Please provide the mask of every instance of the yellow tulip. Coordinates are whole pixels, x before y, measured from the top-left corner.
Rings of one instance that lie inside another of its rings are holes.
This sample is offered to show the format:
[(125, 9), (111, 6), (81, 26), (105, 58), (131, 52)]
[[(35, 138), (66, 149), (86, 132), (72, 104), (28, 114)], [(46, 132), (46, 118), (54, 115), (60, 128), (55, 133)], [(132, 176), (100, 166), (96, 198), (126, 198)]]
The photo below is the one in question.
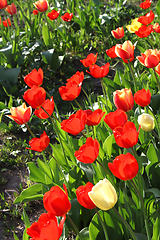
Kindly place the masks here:
[(139, 125), (141, 125), (142, 130), (146, 131), (147, 132), (148, 132), (154, 129), (155, 126), (154, 119), (150, 114), (144, 113), (138, 116), (138, 121)]
[(116, 203), (118, 199), (118, 197), (115, 189), (108, 179), (102, 179), (104, 180), (100, 180), (92, 189), (88, 194), (90, 198), (97, 207), (103, 210), (108, 210), (112, 208), (113, 208)]
[(135, 18), (131, 23), (131, 24), (126, 26), (127, 30), (132, 33), (136, 33), (134, 32), (139, 30), (138, 29), (143, 25), (139, 22), (138, 23), (138, 18)]

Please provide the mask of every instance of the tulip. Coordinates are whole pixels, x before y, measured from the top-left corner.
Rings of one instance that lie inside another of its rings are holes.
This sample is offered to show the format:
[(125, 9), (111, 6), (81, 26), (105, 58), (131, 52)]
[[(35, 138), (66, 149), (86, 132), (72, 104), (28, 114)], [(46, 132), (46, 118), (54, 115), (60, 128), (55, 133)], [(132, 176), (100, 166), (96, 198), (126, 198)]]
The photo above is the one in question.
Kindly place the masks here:
[(63, 19), (61, 20), (65, 21), (70, 22), (73, 16), (73, 13), (68, 14), (70, 13), (66, 13), (60, 17)]
[(112, 58), (116, 58), (117, 56), (115, 52), (115, 46), (111, 47), (110, 49), (106, 50), (106, 54), (110, 57)]
[(28, 108), (24, 102), (21, 106), (17, 107), (13, 107), (10, 109), (11, 113), (11, 115), (8, 115), (6, 116), (13, 120), (18, 124), (21, 125), (27, 123), (29, 120), (32, 112), (32, 108), (29, 106)]
[(58, 186), (53, 186), (49, 191), (44, 194), (43, 201), (44, 207), (48, 213), (49, 212), (52, 213), (56, 216), (62, 216), (66, 214), (70, 211), (71, 207), (71, 204), (68, 198), (68, 195), (66, 186), (63, 183), (63, 186), (65, 190), (65, 192)]
[(155, 68), (155, 70), (160, 77), (160, 62)]
[(88, 209), (92, 209), (96, 207), (96, 206), (90, 198), (88, 194), (88, 192), (90, 192), (94, 186), (91, 182), (86, 182), (88, 183), (84, 186), (79, 186), (76, 191), (76, 193), (77, 199), (80, 204), (81, 205), (86, 208)]
[(91, 54), (88, 55), (86, 59), (80, 60), (80, 61), (84, 66), (85, 67), (89, 67), (96, 63), (97, 59), (97, 57), (98, 53), (97, 52), (95, 56), (92, 52)]
[(154, 49), (155, 50), (151, 49), (149, 49), (144, 52), (146, 53), (141, 53), (141, 56), (137, 56), (137, 58), (141, 64), (148, 68), (154, 68), (159, 64), (160, 60), (160, 50)]
[(82, 110), (81, 109), (79, 110), (74, 114), (73, 114), (68, 118), (70, 119), (64, 120), (61, 122), (61, 129), (62, 129), (67, 132), (73, 135), (77, 135), (78, 134), (84, 129), (86, 122), (87, 118), (86, 113)]
[(118, 199), (118, 197), (115, 189), (108, 179), (102, 179), (104, 180), (100, 180), (92, 189), (88, 194), (91, 199), (96, 206), (101, 209), (105, 211), (105, 210), (109, 210), (109, 209), (113, 208), (116, 203)]
[(111, 129), (112, 130), (119, 126), (123, 127), (123, 125), (127, 122), (128, 118), (126, 113), (121, 109), (117, 109), (116, 111), (108, 113), (105, 117), (104, 120), (105, 122)]
[(59, 89), (59, 94), (60, 94), (62, 99), (66, 101), (72, 101), (78, 97), (81, 91), (81, 86), (77, 85), (77, 83), (70, 81), (65, 85), (67, 86), (61, 86)]
[(90, 126), (98, 125), (100, 122), (105, 113), (106, 112), (104, 112), (100, 109), (98, 109), (94, 111), (90, 110), (84, 110), (84, 111), (87, 115), (87, 119), (86, 123), (89, 127)]
[(35, 109), (40, 107), (44, 104), (46, 96), (46, 92), (45, 91), (42, 87), (38, 87), (34, 85), (31, 89), (29, 89), (25, 92), (24, 93), (23, 97), (26, 102), (33, 108)]
[(131, 148), (135, 145), (137, 144), (138, 140), (139, 133), (140, 127), (138, 131), (137, 130), (135, 124), (132, 122), (129, 121), (127, 122), (122, 126), (124, 127), (116, 127), (113, 131), (114, 137), (116, 142), (118, 146), (125, 148)]
[(111, 33), (112, 34), (114, 38), (119, 39), (123, 38), (124, 36), (124, 28), (122, 27), (117, 28), (116, 30), (112, 30)]
[(6, 8), (8, 4), (7, 5), (7, 0), (0, 0), (0, 9)]
[(134, 99), (136, 103), (142, 107), (148, 106), (150, 104), (151, 100), (151, 94), (149, 90), (142, 89), (142, 90), (137, 91), (134, 95)]
[(159, 23), (155, 23), (152, 27), (152, 28), (155, 32), (160, 33), (160, 27)]
[(93, 163), (95, 161), (99, 154), (99, 150), (100, 146), (98, 141), (95, 138), (94, 140), (90, 137), (88, 137), (85, 144), (80, 147), (78, 151), (76, 151), (74, 155), (77, 159), (78, 160), (81, 162), (86, 163)]
[(9, 18), (3, 21), (3, 26), (6, 27), (11, 26), (11, 22)]
[(48, 99), (46, 100), (42, 106), (45, 110), (45, 112), (41, 107), (35, 110), (34, 113), (37, 117), (41, 119), (45, 119), (49, 118), (49, 114), (50, 116), (53, 112), (54, 108), (54, 101), (52, 96), (50, 100)]
[(131, 33), (135, 33), (135, 31), (139, 31), (138, 30), (141, 26), (142, 24), (138, 22), (138, 18), (135, 18), (131, 23), (131, 24), (126, 26), (127, 30)]
[(151, 34), (152, 30), (152, 25), (146, 26), (147, 25), (142, 25), (136, 32), (135, 30), (135, 33), (138, 37), (142, 38), (147, 37)]
[(84, 78), (84, 73), (82, 72), (77, 71), (76, 74), (74, 74), (71, 78), (67, 79), (67, 82), (70, 82), (71, 81), (75, 83), (79, 86), (81, 86), (83, 82)]
[(154, 119), (150, 114), (144, 113), (138, 116), (138, 122), (141, 127), (142, 130), (148, 132), (154, 129), (155, 126)]
[(5, 10), (11, 15), (14, 15), (17, 11), (17, 9), (14, 3), (12, 3), (12, 4), (7, 6)]
[(127, 40), (129, 41), (125, 41), (122, 45), (120, 44), (116, 44), (115, 48), (115, 52), (117, 56), (125, 60), (135, 59), (134, 58), (134, 48), (136, 48), (132, 45), (131, 41)]
[(50, 142), (50, 140), (45, 131), (44, 130), (43, 134), (40, 135), (40, 138), (33, 138), (29, 141), (29, 145), (32, 147), (30, 148), (27, 147), (27, 149), (29, 149), (39, 152), (41, 152), (47, 148)]
[(33, 3), (36, 8), (37, 8), (39, 12), (43, 12), (47, 11), (48, 7), (48, 3), (47, 0), (40, 0), (36, 1), (35, 3)]
[(37, 87), (41, 86), (43, 82), (43, 76), (44, 78), (43, 73), (43, 72), (41, 68), (39, 68), (38, 71), (35, 69), (32, 70), (29, 74), (24, 77), (24, 80), (27, 85), (31, 88), (34, 86), (32, 85), (36, 85)]
[(137, 161), (133, 155), (129, 153), (125, 154), (122, 154), (116, 157), (113, 161), (113, 163), (108, 163), (108, 166), (110, 170), (113, 174), (116, 177), (124, 181), (133, 179), (137, 174), (138, 172), (139, 166)]
[(95, 64), (93, 65), (89, 68), (90, 72), (89, 71), (85, 71), (90, 74), (95, 78), (101, 78), (105, 77), (108, 73), (109, 72), (109, 68), (110, 64), (108, 63), (107, 63), (103, 66), (101, 66), (101, 67)]
[(143, 2), (138, 6), (141, 7), (143, 9), (148, 9), (150, 7), (151, 3), (151, 1), (149, 0), (147, 0)]
[(126, 89), (117, 90), (114, 92), (113, 93), (114, 103), (117, 108), (121, 109), (126, 112), (132, 110), (132, 109), (134, 106), (134, 99), (132, 94), (131, 89), (124, 88)]
[(138, 18), (138, 22), (143, 23), (141, 24), (147, 25), (151, 23), (154, 19), (154, 14), (152, 10), (150, 12), (143, 16), (141, 16)]
[(27, 233), (32, 239), (39, 240), (58, 240), (62, 234), (64, 222), (65, 222), (66, 216), (63, 216), (59, 224), (55, 215), (51, 213), (42, 213), (39, 218), (37, 222), (32, 223), (32, 225), (28, 228), (27, 229)]
[(50, 20), (54, 20), (54, 19), (58, 18), (60, 11), (53, 10), (46, 15), (48, 16)]
[(36, 15), (38, 15), (39, 11), (35, 9), (34, 11), (33, 9), (33, 14)]

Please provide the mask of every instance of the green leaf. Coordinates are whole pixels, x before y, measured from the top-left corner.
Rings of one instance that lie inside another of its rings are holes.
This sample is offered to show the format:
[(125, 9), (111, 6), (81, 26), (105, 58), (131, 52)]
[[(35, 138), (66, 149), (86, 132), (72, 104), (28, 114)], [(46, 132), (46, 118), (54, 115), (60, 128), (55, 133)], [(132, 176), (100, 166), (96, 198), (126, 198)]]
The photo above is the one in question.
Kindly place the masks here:
[(109, 158), (111, 157), (112, 151), (112, 144), (115, 143), (114, 135), (113, 134), (109, 136), (108, 136), (105, 141), (103, 145), (103, 150), (107, 153)]
[(4, 68), (0, 66), (0, 73), (1, 71), (0, 77), (0, 81), (8, 81), (11, 86), (16, 85), (18, 80), (18, 76), (20, 72), (21, 67), (17, 68)]
[(19, 240), (19, 239), (15, 233), (13, 233), (14, 237), (14, 240)]
[(156, 95), (152, 95), (151, 97), (151, 101), (150, 105), (154, 112), (156, 114), (160, 107), (159, 105), (160, 99), (160, 95), (158, 94)]
[(49, 30), (47, 25), (43, 24), (42, 29), (42, 35), (45, 45), (48, 46), (50, 45), (50, 41)]
[(155, 198), (160, 198), (160, 190), (156, 188), (149, 188), (151, 189), (147, 189), (146, 192), (150, 192), (154, 194)]
[(28, 216), (25, 211), (24, 209), (21, 217), (21, 218), (25, 224), (25, 229), (23, 233), (23, 240), (29, 240), (30, 237), (29, 236), (26, 232), (27, 228), (31, 227), (30, 226), (30, 222)]
[(59, 68), (63, 61), (64, 57), (64, 54), (63, 56), (59, 56), (57, 52), (56, 53), (55, 49), (50, 49), (41, 53), (42, 55), (42, 57), (45, 63), (49, 64), (52, 70), (56, 72)]
[[(86, 240), (90, 240), (89, 233), (89, 229), (90, 228), (86, 227), (84, 228), (79, 232), (81, 239)], [(78, 237), (77, 235), (76, 240), (80, 240), (79, 235)]]
[(153, 225), (153, 233), (152, 240), (160, 240), (160, 217), (157, 217), (157, 218), (154, 224)]
[(156, 12), (159, 18), (160, 18), (160, 0), (159, 0), (156, 5)]
[(68, 172), (68, 166), (69, 168), (67, 161), (66, 163), (66, 159), (64, 155), (61, 150), (60, 150), (51, 144), (50, 144), (53, 150), (52, 156), (53, 155), (57, 161), (61, 166), (63, 168)]
[(148, 239), (146, 235), (138, 233), (135, 233), (135, 235), (137, 239), (138, 240), (147, 240)]
[(7, 126), (8, 125), (3, 122), (0, 122), (0, 130), (3, 130), (1, 131), (5, 130), (9, 130), (9, 127)]
[(38, 158), (37, 163), (39, 168), (50, 178), (53, 183), (54, 181), (54, 179), (50, 168), (48, 164), (46, 163), (45, 163)]
[(41, 183), (45, 183), (44, 184), (46, 183), (45, 176), (44, 172), (36, 166), (36, 164), (32, 162), (31, 162), (27, 163), (27, 164), (29, 168), (30, 174), (30, 180), (39, 183), (37, 182)]
[(0, 111), (7, 108), (5, 104), (2, 102), (0, 102)]

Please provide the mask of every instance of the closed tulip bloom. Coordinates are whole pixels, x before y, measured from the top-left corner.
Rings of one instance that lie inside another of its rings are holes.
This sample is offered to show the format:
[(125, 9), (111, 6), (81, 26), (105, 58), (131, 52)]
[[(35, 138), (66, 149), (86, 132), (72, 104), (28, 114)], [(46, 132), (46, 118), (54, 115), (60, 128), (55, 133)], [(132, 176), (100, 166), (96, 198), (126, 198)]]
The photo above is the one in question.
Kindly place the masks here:
[(89, 67), (94, 64), (95, 64), (97, 60), (97, 56), (98, 54), (97, 52), (95, 56), (93, 53), (92, 53), (88, 55), (86, 59), (80, 60), (80, 61), (84, 66), (85, 67)]
[(131, 24), (126, 26), (127, 30), (131, 33), (135, 33), (135, 31), (139, 31), (138, 30), (142, 25), (139, 21), (138, 23), (138, 18), (135, 18), (131, 23)]
[(101, 66), (101, 67), (95, 64), (90, 67), (88, 72), (87, 70), (86, 72), (90, 74), (95, 78), (102, 78), (106, 76), (108, 74), (110, 65), (111, 64), (107, 63), (103, 66)]
[(66, 86), (61, 86), (59, 89), (59, 94), (60, 94), (62, 99), (66, 101), (72, 101), (78, 97), (81, 91), (81, 84), (80, 86), (76, 83), (72, 81), (68, 81), (70, 82), (66, 83)]
[(30, 149), (34, 151), (41, 152), (47, 148), (50, 142), (50, 140), (45, 131), (44, 130), (43, 134), (40, 135), (40, 138), (33, 138), (29, 141), (29, 145), (32, 147), (28, 148), (27, 146), (27, 149)]
[(138, 172), (139, 166), (137, 161), (133, 155), (129, 153), (125, 154), (122, 154), (116, 157), (113, 161), (113, 163), (109, 162), (108, 165), (108, 166), (110, 170), (113, 174), (116, 177), (124, 181), (133, 179), (137, 174)]
[(113, 97), (114, 103), (117, 108), (121, 109), (126, 112), (132, 110), (132, 109), (134, 106), (134, 100), (131, 89), (130, 89), (124, 88), (126, 89), (117, 90), (113, 93)]
[(151, 1), (149, 0), (147, 0), (143, 2), (139, 5), (142, 9), (148, 9), (150, 7), (151, 3)]
[(155, 126), (154, 119), (150, 114), (144, 113), (138, 116), (138, 122), (141, 127), (142, 130), (148, 132), (154, 129)]
[(125, 60), (133, 59), (134, 57), (134, 48), (136, 48), (132, 45), (131, 41), (128, 40), (126, 41), (121, 45), (122, 44), (117, 44), (115, 47), (115, 52), (117, 56)]
[(71, 208), (71, 204), (68, 198), (68, 195), (66, 186), (63, 183), (63, 188), (65, 189), (65, 193), (59, 186), (53, 186), (49, 191), (44, 194), (43, 201), (44, 207), (48, 213), (49, 212), (52, 213), (56, 216), (63, 216), (63, 215), (68, 213), (69, 212)]
[(96, 207), (96, 206), (90, 198), (88, 194), (88, 191), (89, 193), (92, 189), (94, 185), (90, 182), (86, 182), (88, 183), (84, 186), (79, 186), (76, 191), (77, 201), (78, 199), (79, 204), (88, 209), (92, 209)]
[(35, 69), (32, 70), (29, 74), (24, 77), (24, 80), (27, 85), (31, 88), (33, 87), (33, 85), (39, 86), (38, 87), (42, 85), (43, 81), (43, 76), (44, 78), (43, 72), (41, 68), (39, 68), (38, 71)]
[(7, 0), (0, 0), (0, 9), (6, 8), (8, 4), (7, 5)]
[(9, 18), (3, 21), (3, 26), (6, 27), (11, 26), (11, 22)]
[(32, 223), (32, 225), (28, 228), (27, 229), (27, 234), (35, 240), (58, 240), (62, 234), (64, 222), (65, 222), (66, 216), (63, 216), (59, 224), (55, 215), (51, 213), (42, 213), (39, 218), (37, 222)]
[(125, 148), (130, 148), (137, 144), (138, 140), (139, 133), (140, 127), (138, 131), (137, 130), (135, 124), (132, 122), (129, 121), (127, 122), (122, 126), (124, 127), (116, 127), (113, 131), (114, 137), (116, 142), (118, 146)]
[(84, 78), (84, 74), (81, 70), (81, 72), (77, 71), (71, 78), (67, 79), (67, 82), (70, 82), (71, 81), (75, 83), (79, 86), (81, 86), (83, 82)]
[(51, 99), (47, 99), (42, 106), (45, 110), (45, 112), (41, 107), (35, 110), (34, 113), (37, 117), (41, 119), (45, 119), (49, 118), (49, 115), (52, 115), (54, 108), (54, 101), (52, 96)]
[(17, 107), (13, 107), (10, 109), (11, 113), (11, 115), (8, 115), (6, 116), (13, 120), (20, 125), (27, 123), (29, 120), (32, 112), (32, 108), (29, 106), (28, 108), (24, 102), (21, 106)]
[(58, 18), (60, 11), (53, 10), (46, 15), (48, 16), (50, 20), (54, 20), (54, 19)]
[(5, 10), (11, 15), (14, 15), (17, 11), (17, 9), (14, 3), (12, 3), (12, 4), (7, 6)]
[(86, 124), (89, 126), (94, 126), (99, 124), (105, 113), (106, 112), (104, 112), (100, 109), (98, 109), (94, 111), (90, 110), (84, 110), (84, 111), (87, 115), (87, 119)]
[(105, 211), (110, 209), (114, 207), (118, 199), (118, 197), (115, 189), (108, 179), (102, 179), (104, 180), (100, 180), (92, 189), (88, 194), (91, 199), (96, 206), (101, 209)]
[(152, 10), (150, 12), (143, 16), (141, 16), (138, 18), (138, 22), (142, 23), (143, 25), (147, 25), (151, 23), (154, 19), (154, 14)]
[(159, 23), (155, 23), (152, 27), (152, 28), (155, 32), (160, 33), (160, 27)]
[(134, 94), (134, 99), (136, 103), (142, 107), (148, 106), (150, 104), (151, 100), (151, 94), (149, 90), (142, 89), (138, 91)]
[(104, 120), (105, 122), (111, 129), (112, 130), (119, 126), (121, 126), (121, 127), (127, 122), (128, 118), (126, 113), (121, 109), (117, 109), (116, 111), (108, 113), (105, 117)]
[(138, 37), (143, 38), (147, 37), (151, 34), (152, 30), (153, 32), (152, 25), (146, 26), (147, 25), (143, 25), (136, 31), (135, 32), (135, 33)]
[(100, 146), (98, 141), (95, 138), (94, 140), (90, 137), (88, 137), (85, 144), (80, 147), (79, 150), (74, 153), (74, 155), (77, 159), (78, 160), (81, 162), (86, 163), (93, 163), (95, 161), (99, 154), (99, 150)]
[(66, 13), (60, 17), (63, 19), (61, 20), (65, 21), (70, 22), (73, 16), (73, 13), (68, 14), (70, 13)]
[(106, 50), (106, 54), (110, 57), (112, 58), (116, 58), (117, 56), (115, 52), (115, 46), (111, 47), (111, 48)]
[(33, 9), (33, 14), (36, 15), (38, 15), (39, 11), (35, 9), (34, 11)]
[(47, 11), (48, 7), (48, 3), (47, 0), (38, 0), (40, 1), (35, 1), (37, 2), (33, 3), (36, 8), (37, 8), (39, 12), (43, 12)]
[(160, 62), (155, 68), (155, 70), (160, 77)]
[(144, 52), (146, 53), (141, 53), (141, 56), (137, 56), (137, 58), (141, 64), (148, 68), (154, 68), (159, 64), (160, 60), (160, 50), (154, 49), (155, 50), (151, 49), (149, 49)]
[(31, 89), (29, 89), (25, 92), (24, 93), (23, 97), (26, 102), (33, 108), (35, 109), (40, 107), (44, 104), (46, 96), (46, 92), (45, 92), (44, 88), (40, 87), (38, 87), (34, 85)]
[(124, 36), (124, 28), (122, 27), (117, 28), (116, 30), (112, 30), (111, 33), (114, 38), (119, 39), (123, 38)]
[(62, 129), (67, 132), (73, 135), (77, 135), (78, 134), (84, 129), (86, 122), (87, 118), (86, 113), (82, 110), (81, 109), (79, 110), (74, 114), (73, 114), (68, 118), (70, 119), (64, 120), (61, 122), (61, 129)]

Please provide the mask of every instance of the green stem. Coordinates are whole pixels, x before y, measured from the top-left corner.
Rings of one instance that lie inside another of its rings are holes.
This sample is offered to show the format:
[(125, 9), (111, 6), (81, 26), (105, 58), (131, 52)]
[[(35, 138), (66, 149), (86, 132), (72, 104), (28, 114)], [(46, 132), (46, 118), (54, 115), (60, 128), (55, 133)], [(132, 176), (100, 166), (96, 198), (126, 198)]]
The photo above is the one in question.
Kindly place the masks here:
[(84, 89), (85, 88), (81, 88), (85, 95), (90, 104), (90, 105), (92, 108), (93, 111), (93, 105), (90, 98)]
[(74, 100), (80, 109), (82, 109), (82, 107), (76, 99), (74, 99)]
[[(117, 214), (127, 228), (131, 235), (133, 239), (133, 240), (137, 240), (137, 239), (133, 231), (129, 225), (126, 221), (119, 213), (115, 207), (113, 207), (114, 212)], [(151, 240), (151, 239), (150, 238), (150, 240)]]
[(107, 102), (107, 95), (105, 89), (104, 83), (102, 78), (99, 80), (101, 80), (101, 84), (104, 98), (105, 98), (106, 103), (107, 113), (109, 113), (109, 110)]
[(32, 136), (33, 138), (37, 138), (36, 137), (29, 127), (27, 123), (25, 123), (25, 125)]
[(155, 68), (153, 68), (154, 74), (157, 82), (158, 88), (159, 92), (160, 90), (160, 84), (158, 79), (157, 74), (155, 70)]
[(97, 209), (95, 207), (95, 210), (98, 216), (100, 221), (103, 228), (104, 233), (105, 235), (105, 239), (108, 240), (109, 240), (107, 232), (107, 230), (103, 221)]
[(131, 63), (128, 59), (128, 65), (132, 75), (134, 83), (135, 88), (135, 92), (137, 92), (137, 87), (136, 80), (132, 67)]
[(82, 131), (80, 132), (83, 136), (84, 137), (87, 139), (87, 137)]
[(75, 224), (70, 217), (68, 213), (67, 216), (67, 217), (74, 229), (76, 234), (78, 235), (80, 240), (83, 240), (80, 235), (79, 232), (79, 231)]

